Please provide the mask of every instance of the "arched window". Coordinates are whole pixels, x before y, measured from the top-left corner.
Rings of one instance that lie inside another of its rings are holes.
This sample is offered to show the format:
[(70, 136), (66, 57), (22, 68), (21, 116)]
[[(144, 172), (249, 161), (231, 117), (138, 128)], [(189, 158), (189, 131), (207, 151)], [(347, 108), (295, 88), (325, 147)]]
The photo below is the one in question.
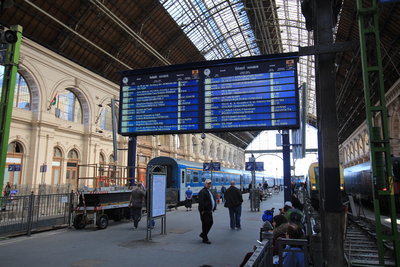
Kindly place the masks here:
[(114, 164), (114, 156), (112, 153), (109, 157), (109, 162), (110, 164)]
[(13, 142), (9, 144), (7, 150), (8, 153), (23, 153), (23, 149), (22, 145), (18, 142)]
[(214, 158), (215, 154), (215, 148), (213, 143), (211, 143), (209, 149), (209, 156), (211, 159)]
[(104, 165), (106, 164), (105, 155), (102, 153), (100, 153), (99, 158), (99, 164)]
[(68, 184), (75, 184), (75, 180), (77, 177), (77, 166), (79, 161), (78, 152), (74, 149), (73, 149), (68, 152), (68, 153), (66, 177), (66, 180)]
[(58, 118), (78, 123), (82, 123), (83, 122), (82, 115), (82, 108), (79, 100), (76, 95), (72, 92), (70, 90), (66, 89), (65, 91), (59, 94), (56, 98), (55, 103), (56, 107), (55, 110), (55, 116)]
[[(31, 110), (31, 95), (29, 87), (26, 81), (23, 76), (19, 73), (17, 73), (16, 82), (14, 93), (14, 97), (13, 106), (21, 109)], [(3, 83), (4, 71), (5, 70), (4, 66), (0, 66), (0, 84), (2, 84)], [(0, 93), (2, 89), (0, 86)]]
[(354, 139), (354, 157), (356, 158), (360, 156), (360, 152), (358, 144), (358, 140), (356, 139)]
[(176, 150), (177, 148), (178, 150), (181, 146), (181, 143), (180, 136), (178, 135), (174, 135), (175, 141)]
[(203, 140), (201, 143), (200, 153), (201, 155), (205, 155), (205, 143)]
[(68, 158), (71, 159), (78, 159), (78, 154), (76, 150), (74, 149), (72, 149), (68, 154)]
[(221, 159), (222, 158), (221, 153), (221, 148), (219, 145), (217, 148), (217, 152), (215, 153), (217, 153), (216, 157), (218, 158), (216, 159)]
[(23, 147), (20, 143), (16, 141), (17, 142), (12, 142), (8, 145), (7, 152), (6, 165), (5, 169), (4, 184), (5, 184), (10, 181), (10, 184), (21, 184), (21, 175), (23, 164), (22, 160), (23, 158), (24, 150), (23, 152)]
[(365, 132), (364, 135), (364, 146), (365, 152), (368, 152), (370, 148), (369, 147), (369, 136), (367, 132)]
[(193, 153), (197, 155), (198, 151), (197, 145), (198, 147), (198, 142), (196, 138), (193, 136), (192, 139), (192, 147)]
[(54, 147), (53, 151), (52, 170), (52, 184), (56, 184), (54, 185), (60, 184), (60, 178), (62, 157), (62, 153), (60, 149), (58, 147)]
[(113, 131), (112, 130), (112, 111), (110, 106), (108, 105), (106, 105), (106, 106), (102, 108), (100, 115), (99, 123), (99, 127), (103, 130)]
[(62, 156), (61, 150), (59, 148), (55, 147), (53, 153), (53, 157), (56, 157), (61, 158)]
[(352, 142), (350, 144), (350, 160), (353, 160), (354, 158), (354, 146)]
[(363, 140), (362, 136), (357, 137), (359, 138), (357, 142), (358, 142), (358, 144), (359, 156), (364, 156), (365, 152)]

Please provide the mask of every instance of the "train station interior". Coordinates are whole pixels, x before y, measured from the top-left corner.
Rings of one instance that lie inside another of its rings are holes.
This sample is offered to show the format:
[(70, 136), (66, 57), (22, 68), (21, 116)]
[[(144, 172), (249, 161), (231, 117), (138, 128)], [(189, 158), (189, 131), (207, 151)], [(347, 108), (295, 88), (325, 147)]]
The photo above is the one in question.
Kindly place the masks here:
[[(41, 251), (35, 247), (26, 259), (18, 259), (19, 264), (31, 263), (35, 266), (112, 266), (119, 258), (121, 266), (146, 266), (286, 266), (289, 253), (302, 256), (298, 266), (400, 266), (400, 237), (398, 231), (400, 212), (400, 2), (395, 0), (126, 0), (0, 0), (0, 185), (2, 192), (0, 200), (0, 256), (11, 264), (18, 251), (50, 241), (54, 257), (46, 263), (40, 260)], [(272, 215), (279, 215), (287, 202), (302, 214), (302, 238), (281, 238), (278, 252), (273, 253), (273, 229), (264, 229), (263, 212), (275, 208)], [(219, 207), (214, 214), (212, 243), (208, 247), (197, 238), (202, 225), (198, 213), (198, 195), (208, 179), (212, 181), (212, 193)], [(228, 232), (229, 213), (223, 206), (222, 185), (228, 187), (232, 180), (243, 194), (242, 231)], [(103, 242), (101, 249), (113, 252), (107, 261), (99, 248), (91, 258), (82, 243), (79, 259), (62, 261), (67, 257), (56, 244), (78, 238), (81, 232), (89, 246)], [(130, 193), (139, 182), (145, 185), (147, 201), (138, 232), (127, 231), (125, 226), (131, 226)], [(165, 175), (166, 198), (156, 199), (154, 180)], [(154, 216), (151, 201), (162, 201), (167, 211), (160, 216)], [(187, 187), (194, 191), (193, 211), (185, 209)], [(223, 248), (222, 257), (229, 258), (229, 251), (236, 256), (224, 261), (215, 259)], [(153, 260), (159, 252), (165, 259), (164, 265)], [(166, 96), (175, 81), (180, 90)], [(313, 154), (315, 163), (301, 160)], [(164, 118), (170, 115), (178, 120), (173, 123)], [(242, 244), (235, 247), (229, 237)], [(203, 260), (208, 252), (214, 260)], [(40, 236), (34, 242), (27, 237)], [(274, 143), (273, 147), (264, 146), (266, 142)], [(298, 200), (302, 208), (294, 207)]]

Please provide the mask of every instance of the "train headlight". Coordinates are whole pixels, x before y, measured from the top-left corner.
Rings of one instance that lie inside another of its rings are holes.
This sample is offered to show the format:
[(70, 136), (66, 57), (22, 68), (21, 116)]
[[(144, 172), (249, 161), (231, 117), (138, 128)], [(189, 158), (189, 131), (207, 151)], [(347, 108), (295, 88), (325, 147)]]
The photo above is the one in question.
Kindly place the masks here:
[(312, 190), (316, 190), (316, 186), (314, 184), (312, 187)]
[(340, 190), (343, 191), (344, 190), (344, 186), (340, 186)]

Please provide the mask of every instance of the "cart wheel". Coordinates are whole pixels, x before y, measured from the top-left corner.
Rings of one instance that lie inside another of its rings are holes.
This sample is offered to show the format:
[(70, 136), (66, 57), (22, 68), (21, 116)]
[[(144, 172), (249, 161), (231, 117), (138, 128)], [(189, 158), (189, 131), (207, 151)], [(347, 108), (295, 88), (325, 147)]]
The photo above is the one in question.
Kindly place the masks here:
[(106, 214), (102, 214), (102, 216), (101, 214), (97, 220), (96, 224), (98, 229), (103, 229), (107, 228), (109, 220), (108, 221), (108, 216)]
[(83, 214), (77, 214), (74, 218), (73, 225), (75, 229), (81, 229), (85, 228), (86, 224), (85, 219)]

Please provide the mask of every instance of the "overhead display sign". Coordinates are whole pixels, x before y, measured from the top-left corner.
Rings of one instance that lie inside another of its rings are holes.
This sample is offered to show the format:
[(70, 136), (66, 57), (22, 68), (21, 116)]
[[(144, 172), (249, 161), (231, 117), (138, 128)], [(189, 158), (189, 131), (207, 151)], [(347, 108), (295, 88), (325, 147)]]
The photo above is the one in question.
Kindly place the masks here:
[(120, 95), (120, 101), (119, 134), (127, 135), (171, 134), (175, 133), (194, 132), (242, 131), (255, 130), (286, 129), (299, 128), (299, 101), (297, 81), (297, 58), (293, 54), (287, 55), (262, 56), (203, 62), (123, 72)]

